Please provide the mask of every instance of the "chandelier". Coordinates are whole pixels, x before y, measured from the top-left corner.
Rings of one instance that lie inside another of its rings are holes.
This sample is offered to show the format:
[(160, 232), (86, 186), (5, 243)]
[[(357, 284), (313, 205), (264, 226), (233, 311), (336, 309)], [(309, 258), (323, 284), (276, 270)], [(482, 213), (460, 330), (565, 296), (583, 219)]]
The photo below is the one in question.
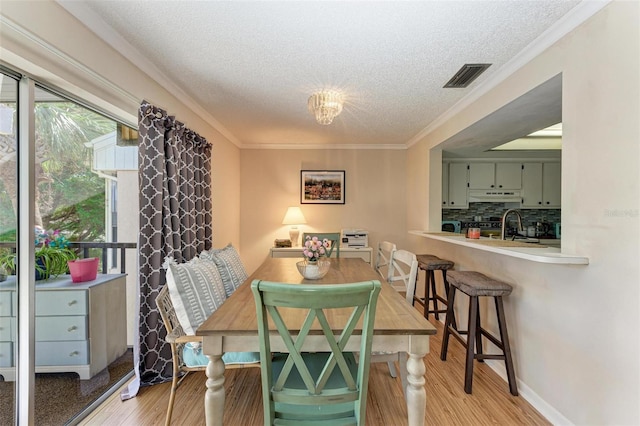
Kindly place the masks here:
[(330, 125), (333, 119), (341, 113), (343, 106), (343, 95), (336, 91), (320, 91), (311, 95), (308, 101), (308, 109), (315, 117), (318, 123), (324, 125)]

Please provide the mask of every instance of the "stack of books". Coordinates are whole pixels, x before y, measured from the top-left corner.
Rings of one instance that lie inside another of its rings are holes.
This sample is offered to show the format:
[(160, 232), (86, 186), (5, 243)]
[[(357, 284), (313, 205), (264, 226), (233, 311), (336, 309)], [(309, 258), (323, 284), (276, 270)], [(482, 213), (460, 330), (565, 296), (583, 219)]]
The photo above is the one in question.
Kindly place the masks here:
[(274, 242), (274, 247), (279, 248), (287, 247), (291, 247), (292, 245), (290, 240), (288, 239), (276, 239)]

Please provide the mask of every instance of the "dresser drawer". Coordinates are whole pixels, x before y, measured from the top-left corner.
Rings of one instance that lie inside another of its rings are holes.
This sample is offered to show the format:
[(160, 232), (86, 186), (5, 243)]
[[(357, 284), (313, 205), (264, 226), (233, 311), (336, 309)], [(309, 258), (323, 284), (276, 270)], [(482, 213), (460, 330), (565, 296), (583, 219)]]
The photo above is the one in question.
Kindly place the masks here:
[(76, 291), (37, 291), (36, 294), (35, 304), (36, 316), (58, 316), (83, 315), (87, 314), (87, 291), (78, 290)]
[(0, 316), (14, 316), (12, 304), (13, 296), (14, 292), (10, 291), (0, 291)]
[(35, 337), (36, 341), (60, 341), (87, 340), (87, 320), (85, 316), (55, 316), (53, 317), (36, 317), (35, 328)]
[(0, 317), (0, 342), (11, 342), (15, 341), (15, 319), (8, 317)]
[(63, 342), (36, 342), (36, 357), (35, 362), (37, 366), (66, 365), (84, 365), (89, 363), (89, 350), (87, 341), (67, 341)]
[(0, 367), (13, 367), (13, 344), (10, 342), (0, 342)]

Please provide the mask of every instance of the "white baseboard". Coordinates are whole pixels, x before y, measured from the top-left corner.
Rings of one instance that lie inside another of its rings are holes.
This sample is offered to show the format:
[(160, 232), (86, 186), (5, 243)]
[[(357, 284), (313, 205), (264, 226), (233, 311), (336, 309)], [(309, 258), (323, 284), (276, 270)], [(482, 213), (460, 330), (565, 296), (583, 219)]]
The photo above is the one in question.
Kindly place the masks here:
[[(565, 426), (572, 426), (573, 423), (531, 389), (526, 384), (516, 377), (519, 395), (535, 408), (538, 412), (554, 425)], [(503, 361), (495, 360), (485, 360), (485, 363), (503, 379), (508, 387), (508, 382), (505, 365)], [(463, 340), (466, 340), (466, 336), (462, 335)], [(444, 319), (440, 320), (440, 322), (444, 324)]]
[[(529, 403), (543, 416), (554, 425), (571, 426), (574, 424), (570, 421), (552, 406), (543, 399), (523, 382), (516, 377), (519, 395)], [(503, 379), (508, 387), (508, 382), (505, 365), (503, 361), (495, 360), (485, 360), (485, 363)]]

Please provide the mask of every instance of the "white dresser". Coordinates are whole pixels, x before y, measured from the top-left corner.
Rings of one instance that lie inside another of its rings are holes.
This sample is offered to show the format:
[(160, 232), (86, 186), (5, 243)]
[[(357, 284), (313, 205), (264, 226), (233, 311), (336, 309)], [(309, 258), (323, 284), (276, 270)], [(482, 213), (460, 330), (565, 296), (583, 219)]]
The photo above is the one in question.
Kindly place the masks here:
[[(373, 249), (370, 247), (349, 248), (345, 247), (340, 247), (340, 258), (362, 258), (366, 263), (372, 264)], [(280, 248), (272, 247), (270, 253), (272, 258), (303, 258), (302, 251), (302, 247), (290, 247)], [(336, 252), (334, 249), (332, 257), (336, 257)]]
[[(36, 320), (35, 324), (36, 356), (36, 373), (53, 372), (77, 372), (81, 379), (89, 379), (102, 370), (123, 354), (127, 350), (126, 315), (126, 293), (125, 274), (100, 275), (95, 280), (81, 283), (73, 283), (68, 275), (43, 281), (37, 281), (35, 302)], [(16, 316), (17, 310), (16, 297), (15, 276), (11, 276), (4, 282), (0, 282), (0, 373), (6, 381), (14, 381), (15, 377)]]

